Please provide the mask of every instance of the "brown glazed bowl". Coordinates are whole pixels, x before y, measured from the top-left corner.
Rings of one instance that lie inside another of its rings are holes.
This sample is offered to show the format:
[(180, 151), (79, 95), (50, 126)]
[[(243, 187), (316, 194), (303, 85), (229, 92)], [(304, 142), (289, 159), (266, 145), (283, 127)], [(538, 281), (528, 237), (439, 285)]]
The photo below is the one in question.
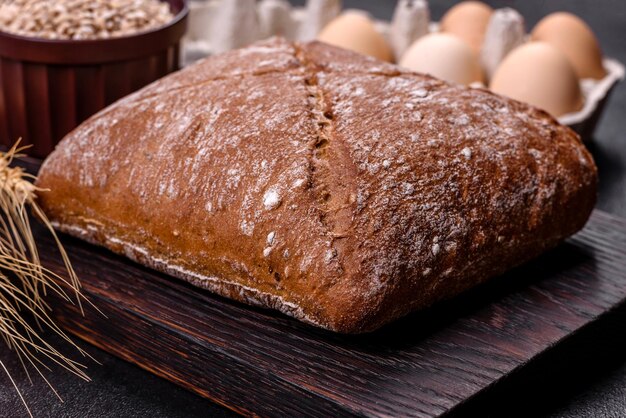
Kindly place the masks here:
[(97, 40), (51, 40), (19, 36), (0, 31), (0, 144), (10, 147), (18, 138), (22, 138), (22, 144), (33, 144), (28, 153), (33, 156), (43, 158), (51, 152), (58, 141), (79, 124), (93, 114), (122, 97), (174, 71), (179, 69), (180, 42), (186, 30), (187, 24), (188, 6), (185, 0), (167, 0), (175, 16), (173, 20), (165, 26), (126, 37)]

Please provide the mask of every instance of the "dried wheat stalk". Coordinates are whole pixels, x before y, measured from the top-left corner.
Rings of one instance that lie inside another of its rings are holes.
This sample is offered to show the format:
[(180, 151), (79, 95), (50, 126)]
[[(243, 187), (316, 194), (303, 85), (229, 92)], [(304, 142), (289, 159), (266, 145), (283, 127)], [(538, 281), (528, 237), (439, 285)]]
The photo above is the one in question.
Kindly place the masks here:
[[(47, 217), (36, 202), (36, 192), (43, 192), (33, 185), (34, 177), (19, 167), (11, 167), (14, 158), (20, 156), (25, 147), (18, 148), (19, 141), (8, 152), (0, 152), (0, 335), (11, 349), (15, 351), (30, 381), (29, 369), (34, 370), (49, 386), (54, 393), (61, 399), (59, 395), (45, 377), (41, 370), (50, 370), (45, 363), (53, 362), (86, 381), (91, 380), (85, 373), (85, 366), (65, 356), (42, 338), (42, 331), (53, 332), (74, 346), (81, 355), (89, 357), (87, 353), (73, 343), (67, 335), (57, 326), (49, 315), (50, 308), (44, 299), (49, 292), (57, 294), (68, 303), (77, 303), (82, 311), (81, 299), (85, 300), (81, 293), (81, 285), (59, 240)], [(67, 279), (47, 269), (41, 265), (36, 244), (31, 230), (28, 209), (34, 217), (43, 223), (56, 241), (67, 271)], [(30, 415), (30, 410), (5, 365), (0, 360), (0, 366), (8, 376)]]

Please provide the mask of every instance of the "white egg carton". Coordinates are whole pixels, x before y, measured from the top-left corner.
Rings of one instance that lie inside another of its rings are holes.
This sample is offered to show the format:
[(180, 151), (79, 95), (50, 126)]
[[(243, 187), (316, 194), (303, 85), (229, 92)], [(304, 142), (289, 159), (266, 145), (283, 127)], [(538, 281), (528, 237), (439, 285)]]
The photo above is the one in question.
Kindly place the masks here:
[[(322, 28), (342, 11), (340, 0), (307, 0), (307, 7), (292, 7), (287, 0), (191, 0), (188, 31), (183, 43), (183, 64), (187, 65), (206, 56), (245, 46), (255, 41), (278, 35), (290, 40), (305, 41), (313, 40)], [(581, 80), (581, 89), (584, 99), (584, 107), (579, 111), (561, 116), (557, 119), (562, 123), (571, 127), (586, 141), (591, 138), (611, 91), (625, 77), (625, 68), (619, 61), (606, 57), (603, 62), (607, 75), (601, 80), (587, 79)], [(428, 7), (426, 0), (417, 0), (424, 8), (420, 17), (402, 15), (403, 9), (407, 8), (407, 0), (399, 0), (393, 22), (376, 21), (376, 29), (394, 46), (398, 55), (398, 42), (403, 50), (415, 39), (390, 39), (391, 28), (395, 25), (401, 36), (413, 37), (422, 35), (426, 29), (407, 27), (412, 22), (421, 22), (422, 25), (429, 20)], [(491, 56), (491, 65), (497, 65), (507, 52), (524, 40), (519, 39), (517, 43), (498, 30), (494, 39), (496, 60)], [(437, 32), (440, 26), (434, 21), (426, 24), (427, 32)], [(507, 9), (507, 19), (517, 12)], [(415, 8), (415, 0), (410, 6)]]

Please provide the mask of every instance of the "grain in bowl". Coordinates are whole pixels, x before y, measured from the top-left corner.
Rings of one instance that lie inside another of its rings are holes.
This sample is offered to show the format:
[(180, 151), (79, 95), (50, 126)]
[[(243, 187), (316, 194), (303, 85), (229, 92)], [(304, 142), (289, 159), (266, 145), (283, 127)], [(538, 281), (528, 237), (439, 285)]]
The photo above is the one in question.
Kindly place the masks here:
[[(155, 5), (165, 4), (163, 10), (174, 15), (162, 24), (155, 20), (141, 21), (130, 9), (118, 15), (118, 20), (129, 21), (124, 28), (130, 32), (124, 36), (111, 25), (106, 34), (96, 29), (90, 38), (71, 38), (70, 32), (58, 35), (59, 29), (55, 28), (55, 36), (64, 36), (54, 39), (47, 35), (36, 35), (34, 27), (27, 35), (10, 32), (0, 21), (0, 145), (11, 147), (19, 137), (23, 145), (32, 144), (28, 154), (37, 157), (45, 157), (62, 137), (83, 121), (108, 105), (179, 68), (180, 42), (185, 33), (188, 11), (187, 0), (150, 1)], [(71, 5), (80, 4), (87, 8), (84, 12), (74, 11), (67, 17), (72, 23), (89, 16), (104, 0), (89, 1), (77, 0), (0, 0), (0, 7), (29, 3), (34, 7), (43, 4)], [(22, 12), (19, 17), (29, 16), (43, 28), (43, 21), (51, 19), (34, 12)], [(147, 4), (148, 0), (108, 0), (107, 4), (119, 5), (128, 4)], [(0, 11), (1, 20), (7, 15)]]
[(71, 40), (104, 39), (125, 36), (157, 28), (166, 24), (175, 18), (168, 3), (157, 0), (0, 0), (0, 30), (22, 36), (49, 39), (66, 39)]

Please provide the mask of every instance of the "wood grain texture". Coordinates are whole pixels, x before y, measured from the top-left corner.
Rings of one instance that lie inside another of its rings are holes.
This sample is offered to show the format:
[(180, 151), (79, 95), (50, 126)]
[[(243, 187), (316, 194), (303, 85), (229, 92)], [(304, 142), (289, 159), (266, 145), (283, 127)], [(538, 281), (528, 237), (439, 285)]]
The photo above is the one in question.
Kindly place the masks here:
[[(109, 318), (90, 312), (82, 319), (74, 307), (57, 303), (54, 314), (68, 330), (89, 342), (139, 366), (245, 415), (284, 416), (437, 416), (452, 412), (485, 390), (626, 300), (626, 221), (596, 211), (584, 231), (550, 253), (463, 296), (397, 322), (373, 334), (354, 337), (335, 335), (303, 324), (279, 314), (234, 303), (132, 263), (123, 258), (69, 237), (64, 239), (66, 247), (84, 284), (86, 293)], [(54, 251), (42, 251), (45, 264), (57, 272), (62, 270)], [(43, 247), (52, 249), (53, 243), (42, 235), (38, 240)]]

